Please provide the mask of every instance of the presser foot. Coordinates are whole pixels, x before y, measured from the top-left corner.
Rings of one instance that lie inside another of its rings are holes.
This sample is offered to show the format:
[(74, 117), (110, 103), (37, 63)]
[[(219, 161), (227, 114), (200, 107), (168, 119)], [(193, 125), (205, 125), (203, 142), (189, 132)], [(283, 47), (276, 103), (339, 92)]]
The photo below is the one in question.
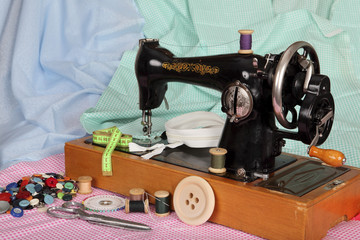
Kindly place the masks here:
[(143, 132), (145, 136), (150, 136), (151, 132), (152, 125), (151, 118), (152, 114), (151, 110), (143, 110), (142, 113), (142, 120), (141, 124), (143, 125)]

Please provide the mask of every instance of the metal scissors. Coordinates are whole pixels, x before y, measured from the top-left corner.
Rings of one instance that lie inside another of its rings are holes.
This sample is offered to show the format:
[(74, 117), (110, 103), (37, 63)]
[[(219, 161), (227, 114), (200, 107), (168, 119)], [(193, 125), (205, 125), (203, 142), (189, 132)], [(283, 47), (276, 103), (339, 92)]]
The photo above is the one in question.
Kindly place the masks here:
[(151, 230), (151, 228), (147, 225), (140, 223), (129, 221), (111, 217), (101, 215), (97, 214), (90, 214), (85, 212), (85, 208), (83, 204), (78, 202), (66, 202), (60, 206), (54, 206), (47, 209), (47, 213), (54, 217), (68, 219), (74, 219), (79, 218), (93, 224), (108, 226), (113, 227), (129, 229), (134, 230)]

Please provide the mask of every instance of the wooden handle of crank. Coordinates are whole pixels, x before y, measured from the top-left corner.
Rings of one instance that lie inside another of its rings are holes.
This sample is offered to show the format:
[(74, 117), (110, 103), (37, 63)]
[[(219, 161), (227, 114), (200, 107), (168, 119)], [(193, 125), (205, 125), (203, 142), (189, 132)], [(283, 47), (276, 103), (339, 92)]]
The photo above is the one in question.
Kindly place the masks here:
[(309, 156), (318, 158), (327, 164), (335, 167), (339, 167), (343, 165), (345, 163), (346, 159), (343, 153), (339, 151), (330, 149), (320, 149), (314, 146), (312, 146), (309, 151)]

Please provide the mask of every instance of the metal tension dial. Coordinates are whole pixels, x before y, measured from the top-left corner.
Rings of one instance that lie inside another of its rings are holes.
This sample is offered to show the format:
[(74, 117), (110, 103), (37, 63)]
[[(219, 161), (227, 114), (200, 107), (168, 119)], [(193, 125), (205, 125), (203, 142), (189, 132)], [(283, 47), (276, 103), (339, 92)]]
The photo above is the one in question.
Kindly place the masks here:
[(243, 85), (240, 81), (236, 81), (225, 89), (222, 94), (222, 110), (230, 117), (230, 122), (234, 122), (236, 123), (245, 118), (249, 116), (252, 111), (253, 107), (253, 99), (251, 94), (247, 87)]

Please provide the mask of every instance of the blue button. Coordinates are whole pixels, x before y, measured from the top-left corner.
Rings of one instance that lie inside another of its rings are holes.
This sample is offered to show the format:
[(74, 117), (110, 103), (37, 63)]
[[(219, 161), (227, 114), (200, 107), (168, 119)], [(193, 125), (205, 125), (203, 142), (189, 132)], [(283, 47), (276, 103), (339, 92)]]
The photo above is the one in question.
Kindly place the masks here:
[(35, 193), (35, 185), (33, 184), (27, 184), (25, 188), (27, 188), (25, 189), (31, 193), (31, 194)]
[(19, 202), (19, 206), (24, 209), (25, 208), (29, 206), (30, 204), (30, 202), (28, 200), (24, 199)]
[(43, 186), (40, 184), (36, 184), (34, 187), (34, 188), (36, 192), (40, 192), (42, 190)]
[(36, 183), (43, 182), (41, 178), (35, 177), (31, 180)]
[(52, 204), (54, 202), (54, 198), (50, 195), (45, 195), (44, 200), (45, 203), (48, 204)]
[(16, 182), (12, 182), (14, 183), (11, 183), (6, 186), (6, 190), (9, 191), (13, 188), (17, 188), (18, 186)]
[(12, 216), (17, 217), (22, 217), (24, 212), (23, 209), (16, 207), (12, 209), (10, 213), (11, 213)]

